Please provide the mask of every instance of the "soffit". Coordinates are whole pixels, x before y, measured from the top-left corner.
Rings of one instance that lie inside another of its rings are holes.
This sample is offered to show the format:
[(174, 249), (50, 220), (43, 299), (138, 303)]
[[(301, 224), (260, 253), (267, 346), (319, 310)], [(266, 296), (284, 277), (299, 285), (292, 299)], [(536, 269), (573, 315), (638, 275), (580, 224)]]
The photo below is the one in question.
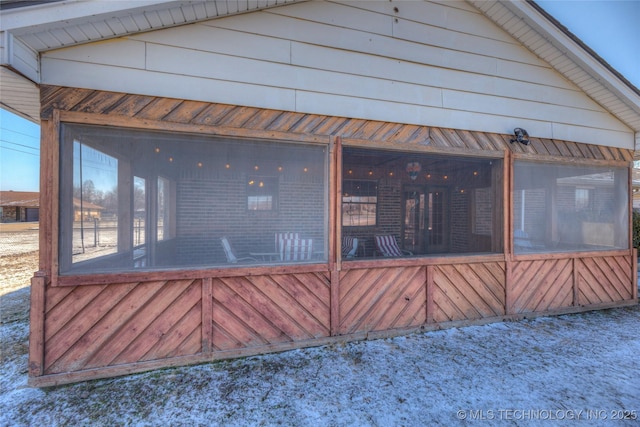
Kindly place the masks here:
[(3, 11), (0, 29), (11, 33), (13, 37), (17, 37), (34, 51), (41, 52), (68, 46), (113, 38), (135, 33), (182, 25), (205, 20), (263, 9), (298, 2), (302, 0), (202, 0), (183, 1), (163, 0), (147, 1), (139, 0), (134, 2), (111, 1), (70, 1), (42, 4), (30, 7), (11, 9)]
[(607, 64), (585, 45), (532, 1), (511, 1), (505, 2), (481, 0), (467, 0), (487, 17), (507, 32), (535, 54), (548, 63), (557, 71), (628, 126), (637, 132), (640, 132), (640, 91)]

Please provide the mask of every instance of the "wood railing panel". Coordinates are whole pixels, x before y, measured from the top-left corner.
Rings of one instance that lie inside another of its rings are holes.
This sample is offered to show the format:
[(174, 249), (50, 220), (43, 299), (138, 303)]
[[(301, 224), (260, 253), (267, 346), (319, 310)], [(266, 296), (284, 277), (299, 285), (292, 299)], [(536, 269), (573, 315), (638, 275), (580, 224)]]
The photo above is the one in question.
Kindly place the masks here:
[(320, 273), (305, 273), (301, 274), (249, 276), (243, 277), (215, 278), (213, 284), (213, 350), (227, 350), (312, 339), (329, 336), (330, 324), (329, 294), (330, 290), (328, 275)]
[(591, 305), (621, 301), (633, 299), (633, 291), (632, 286), (635, 286), (635, 279), (631, 276), (632, 266), (630, 257), (594, 257), (579, 259), (576, 262), (576, 268), (578, 276), (578, 305)]
[(550, 311), (573, 306), (573, 263), (571, 259), (551, 259), (549, 260), (541, 260), (514, 262), (513, 264), (511, 289), (513, 305), (511, 309), (514, 313), (543, 312)]
[(492, 263), (462, 264), (433, 266), (433, 302), (434, 306), (433, 321), (438, 322), (478, 319), (499, 316), (505, 314), (505, 264), (501, 262)]
[(340, 322), (338, 330), (338, 334), (345, 334), (415, 327), (424, 324), (426, 320), (426, 275), (424, 267), (398, 267), (396, 268), (362, 269), (345, 270), (341, 272), (340, 283), (339, 316)]
[[(102, 285), (80, 286), (66, 290), (62, 288), (48, 288), (51, 303), (45, 313), (45, 362), (45, 374), (72, 371), (179, 356), (197, 354), (201, 349), (201, 279), (178, 281), (137, 283), (117, 285)], [(72, 315), (64, 314), (71, 309), (75, 310)]]

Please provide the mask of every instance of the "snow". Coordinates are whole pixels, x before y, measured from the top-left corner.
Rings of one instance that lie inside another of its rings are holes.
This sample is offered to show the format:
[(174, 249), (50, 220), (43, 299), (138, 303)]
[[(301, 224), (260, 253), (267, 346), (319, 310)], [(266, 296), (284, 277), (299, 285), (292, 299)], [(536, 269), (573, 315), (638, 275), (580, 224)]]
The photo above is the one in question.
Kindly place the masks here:
[(558, 422), (582, 426), (602, 425), (604, 419), (612, 425), (637, 425), (640, 411), (640, 306), (435, 331), (393, 338), (332, 345), (151, 372), (46, 389), (31, 388), (26, 385), (27, 335), (26, 317), (0, 325), (3, 354), (0, 400), (0, 426), (125, 425), (129, 426), (268, 425), (305, 426), (355, 426), (548, 425)]

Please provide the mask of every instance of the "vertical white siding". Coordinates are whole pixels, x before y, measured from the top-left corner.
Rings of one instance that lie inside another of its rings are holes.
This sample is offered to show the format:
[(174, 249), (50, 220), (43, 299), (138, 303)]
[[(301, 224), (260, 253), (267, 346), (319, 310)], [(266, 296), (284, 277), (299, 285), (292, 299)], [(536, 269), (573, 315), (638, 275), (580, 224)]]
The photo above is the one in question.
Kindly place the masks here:
[(514, 127), (523, 126), (534, 136), (633, 148), (633, 132), (541, 60), (464, 2), (372, 1), (325, 2), (313, 1), (174, 28), (139, 34), (127, 38), (53, 51), (42, 55), (43, 83), (101, 89), (332, 115), (493, 132), (510, 133)]

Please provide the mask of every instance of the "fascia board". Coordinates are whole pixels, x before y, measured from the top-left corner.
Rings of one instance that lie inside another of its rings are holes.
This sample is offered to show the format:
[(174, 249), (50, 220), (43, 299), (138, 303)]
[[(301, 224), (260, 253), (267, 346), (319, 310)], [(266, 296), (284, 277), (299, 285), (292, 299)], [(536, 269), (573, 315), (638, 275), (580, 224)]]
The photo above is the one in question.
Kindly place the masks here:
[(586, 71), (601, 84), (605, 86), (626, 102), (636, 113), (640, 114), (640, 96), (635, 91), (622, 81), (604, 65), (586, 51), (563, 31), (547, 19), (533, 7), (525, 1), (519, 0), (515, 1), (501, 2), (501, 4), (529, 25), (573, 61)]

